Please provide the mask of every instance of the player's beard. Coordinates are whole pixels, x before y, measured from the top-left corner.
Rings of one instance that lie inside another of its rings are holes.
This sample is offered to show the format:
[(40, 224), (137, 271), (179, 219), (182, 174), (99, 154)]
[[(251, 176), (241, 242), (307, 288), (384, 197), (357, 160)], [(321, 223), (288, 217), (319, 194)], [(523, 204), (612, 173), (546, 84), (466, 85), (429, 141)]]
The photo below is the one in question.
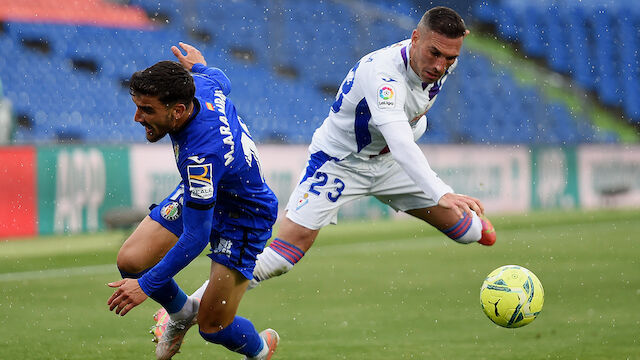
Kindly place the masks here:
[[(169, 129), (164, 129), (164, 127), (159, 124), (154, 126), (145, 122), (145, 131), (147, 140), (152, 143), (156, 142), (162, 139), (169, 131)], [(167, 114), (164, 124), (172, 124), (172, 118), (171, 114)]]

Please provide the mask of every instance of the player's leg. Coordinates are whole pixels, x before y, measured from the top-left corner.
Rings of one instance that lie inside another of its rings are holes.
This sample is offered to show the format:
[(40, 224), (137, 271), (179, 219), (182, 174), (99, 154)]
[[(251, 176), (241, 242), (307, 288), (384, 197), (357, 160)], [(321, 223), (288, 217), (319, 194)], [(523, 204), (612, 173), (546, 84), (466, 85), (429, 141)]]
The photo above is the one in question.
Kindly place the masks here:
[[(181, 200), (183, 189), (181, 183), (160, 205), (152, 207), (150, 213), (138, 226), (122, 246), (117, 256), (117, 266), (123, 278), (139, 278), (162, 259), (167, 252), (173, 247), (182, 231)], [(197, 302), (189, 298), (179, 287), (173, 279), (149, 296), (160, 304), (172, 320), (179, 321), (192, 316), (193, 311), (197, 311)], [(165, 315), (157, 312), (154, 317), (158, 318)]]
[(236, 315), (237, 309), (248, 284), (248, 280), (240, 273), (223, 265), (212, 262), (211, 273), (208, 285), (202, 299), (198, 322), (201, 336), (207, 341), (222, 345), (230, 350), (244, 355), (250, 358), (256, 357), (264, 350), (269, 351), (269, 344), (266, 344), (256, 330), (253, 324), (247, 319)]
[(182, 232), (182, 198), (184, 191), (182, 182), (158, 205), (152, 205), (149, 215), (144, 218), (134, 231), (124, 243), (118, 253), (117, 262), (118, 267), (124, 277), (138, 278), (145, 271), (159, 262), (170, 249), (174, 246)]
[[(158, 262), (177, 241), (178, 236), (156, 221), (148, 215), (125, 242), (119, 252), (117, 261), (118, 267), (123, 277), (138, 278), (143, 275)], [(154, 314), (156, 325), (152, 327), (151, 332), (158, 343), (156, 350), (161, 349), (160, 353), (166, 353), (171, 346), (176, 347), (176, 353), (187, 330), (197, 314), (198, 302), (194, 299), (187, 296), (173, 279), (171, 280), (149, 296), (163, 307)], [(158, 358), (169, 360), (170, 356)]]
[(376, 181), (371, 192), (382, 202), (391, 206), (397, 211), (403, 211), (430, 224), (455, 241), (462, 243), (478, 242), (484, 245), (492, 245), (495, 241), (495, 231), (487, 218), (481, 218), (473, 211), (469, 214), (465, 214), (464, 218), (460, 219), (453, 210), (440, 207), (436, 201), (426, 196), (390, 156), (385, 155), (375, 160), (380, 163)]
[(466, 213), (462, 219), (457, 216), (453, 210), (443, 208), (439, 206), (407, 210), (407, 213), (430, 224), (442, 232), (454, 241), (465, 244), (476, 242), (489, 246), (494, 244), (496, 239), (494, 227), (486, 217), (479, 217), (475, 212), (471, 211), (471, 214)]
[[(118, 268), (123, 278), (139, 278), (155, 265), (177, 241), (176, 235), (171, 232), (147, 215), (122, 246), (118, 254), (117, 261)], [(181, 311), (187, 301), (187, 296), (179, 287), (176, 282), (172, 280), (149, 296), (164, 307), (170, 315), (179, 317)]]
[(258, 257), (253, 277), (248, 288), (256, 287), (260, 282), (287, 272), (300, 260), (313, 244), (321, 228), (331, 223), (336, 223), (338, 209), (344, 204), (363, 196), (366, 192), (369, 179), (358, 170), (359, 163), (353, 159), (346, 159), (339, 162), (320, 152), (311, 155), (306, 168), (302, 172), (299, 183), (292, 193), (287, 204), (285, 216), (280, 222), (277, 236), (271, 243)]
[(138, 278), (137, 274), (157, 264), (172, 247), (177, 241), (178, 237), (150, 217), (146, 216), (122, 245), (117, 256), (117, 266), (123, 277)]
[(209, 256), (213, 260), (208, 284), (202, 298), (198, 319), (201, 336), (206, 340), (224, 346), (230, 350), (244, 355), (248, 358), (268, 359), (276, 348), (279, 337), (273, 330), (268, 329), (261, 336), (249, 320), (236, 315), (238, 307), (252, 276), (258, 252), (262, 250), (271, 232), (252, 229), (243, 229), (222, 235), (213, 234), (212, 239), (212, 252)]
[(294, 222), (286, 216), (280, 221), (278, 233), (276, 237), (262, 253), (258, 255), (253, 279), (250, 282), (249, 290), (253, 288), (263, 281), (276, 276), (279, 276), (291, 270), (301, 259), (314, 242), (320, 230), (318, 229), (310, 229)]

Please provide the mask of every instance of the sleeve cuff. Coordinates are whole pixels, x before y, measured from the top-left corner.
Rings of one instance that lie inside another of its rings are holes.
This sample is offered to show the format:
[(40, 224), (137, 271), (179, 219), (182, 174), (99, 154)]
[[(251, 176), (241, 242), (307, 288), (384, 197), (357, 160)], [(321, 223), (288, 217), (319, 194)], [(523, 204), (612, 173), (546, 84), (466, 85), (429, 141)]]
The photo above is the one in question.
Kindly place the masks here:
[(201, 63), (197, 63), (193, 65), (191, 69), (191, 72), (201, 73), (208, 68), (208, 67)]
[(447, 186), (447, 188), (443, 187), (442, 189), (436, 189), (435, 192), (434, 197), (434, 201), (437, 203), (439, 203), (439, 201), (442, 197), (443, 196), (448, 193), (453, 193), (453, 189), (452, 188)]
[(141, 289), (147, 296), (151, 296), (151, 289), (149, 289), (149, 287), (144, 275), (142, 277), (138, 279), (138, 283)]

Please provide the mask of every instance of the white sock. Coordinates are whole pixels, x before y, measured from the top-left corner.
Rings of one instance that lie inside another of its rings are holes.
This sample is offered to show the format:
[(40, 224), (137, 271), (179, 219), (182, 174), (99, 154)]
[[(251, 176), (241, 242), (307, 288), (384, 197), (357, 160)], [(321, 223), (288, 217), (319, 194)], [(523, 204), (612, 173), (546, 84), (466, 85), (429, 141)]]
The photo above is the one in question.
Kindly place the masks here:
[(466, 233), (454, 241), (461, 243), (466, 244), (479, 241), (482, 236), (482, 224), (480, 219), (474, 211), (471, 211), (472, 217), (472, 223), (470, 227)]
[(191, 317), (198, 312), (199, 302), (196, 298), (192, 297), (187, 297), (187, 300), (183, 306), (178, 312), (169, 314), (172, 321), (177, 321), (187, 319)]
[(282, 256), (269, 247), (266, 247), (262, 253), (257, 256), (257, 260), (253, 275), (259, 281), (263, 281), (276, 276), (282, 275), (292, 269), (294, 265), (292, 264)]
[(268, 354), (269, 349), (268, 345), (265, 340), (265, 339), (261, 337), (262, 343), (263, 343), (263, 347), (259, 353), (254, 357), (248, 359), (260, 359), (264, 357)]
[(209, 283), (209, 280), (206, 280), (201, 287), (196, 290), (190, 297), (201, 299)]

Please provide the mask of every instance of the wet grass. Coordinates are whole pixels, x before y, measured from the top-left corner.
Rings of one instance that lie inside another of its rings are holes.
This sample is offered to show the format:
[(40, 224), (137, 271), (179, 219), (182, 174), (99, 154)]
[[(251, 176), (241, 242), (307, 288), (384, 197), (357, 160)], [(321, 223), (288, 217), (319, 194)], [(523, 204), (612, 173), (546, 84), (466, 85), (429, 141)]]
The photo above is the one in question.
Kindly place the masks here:
[[(476, 244), (465, 246), (454, 243), (427, 226), (413, 220), (347, 223), (325, 228), (314, 247), (288, 275), (268, 281), (246, 295), (238, 313), (251, 319), (259, 330), (268, 326), (278, 330), (282, 339), (276, 359), (640, 359), (640, 265), (640, 211), (605, 211), (597, 212), (548, 212), (517, 216), (493, 216), (499, 242), (490, 249)], [(120, 277), (113, 265), (118, 248), (126, 233), (106, 233), (93, 235), (48, 237), (0, 243), (0, 359), (152, 359), (154, 347), (147, 332), (156, 305), (149, 300), (123, 318), (109, 312), (105, 302), (112, 291), (104, 284)], [(545, 304), (541, 315), (531, 324), (521, 329), (504, 329), (492, 324), (481, 311), (478, 295), (480, 286), (487, 273), (504, 264), (521, 264), (536, 273), (545, 288)], [(242, 357), (201, 339), (195, 330), (189, 333), (182, 352), (173, 359), (238, 359)], [(208, 273), (209, 259), (201, 256), (177, 277), (187, 292), (196, 289)]]

